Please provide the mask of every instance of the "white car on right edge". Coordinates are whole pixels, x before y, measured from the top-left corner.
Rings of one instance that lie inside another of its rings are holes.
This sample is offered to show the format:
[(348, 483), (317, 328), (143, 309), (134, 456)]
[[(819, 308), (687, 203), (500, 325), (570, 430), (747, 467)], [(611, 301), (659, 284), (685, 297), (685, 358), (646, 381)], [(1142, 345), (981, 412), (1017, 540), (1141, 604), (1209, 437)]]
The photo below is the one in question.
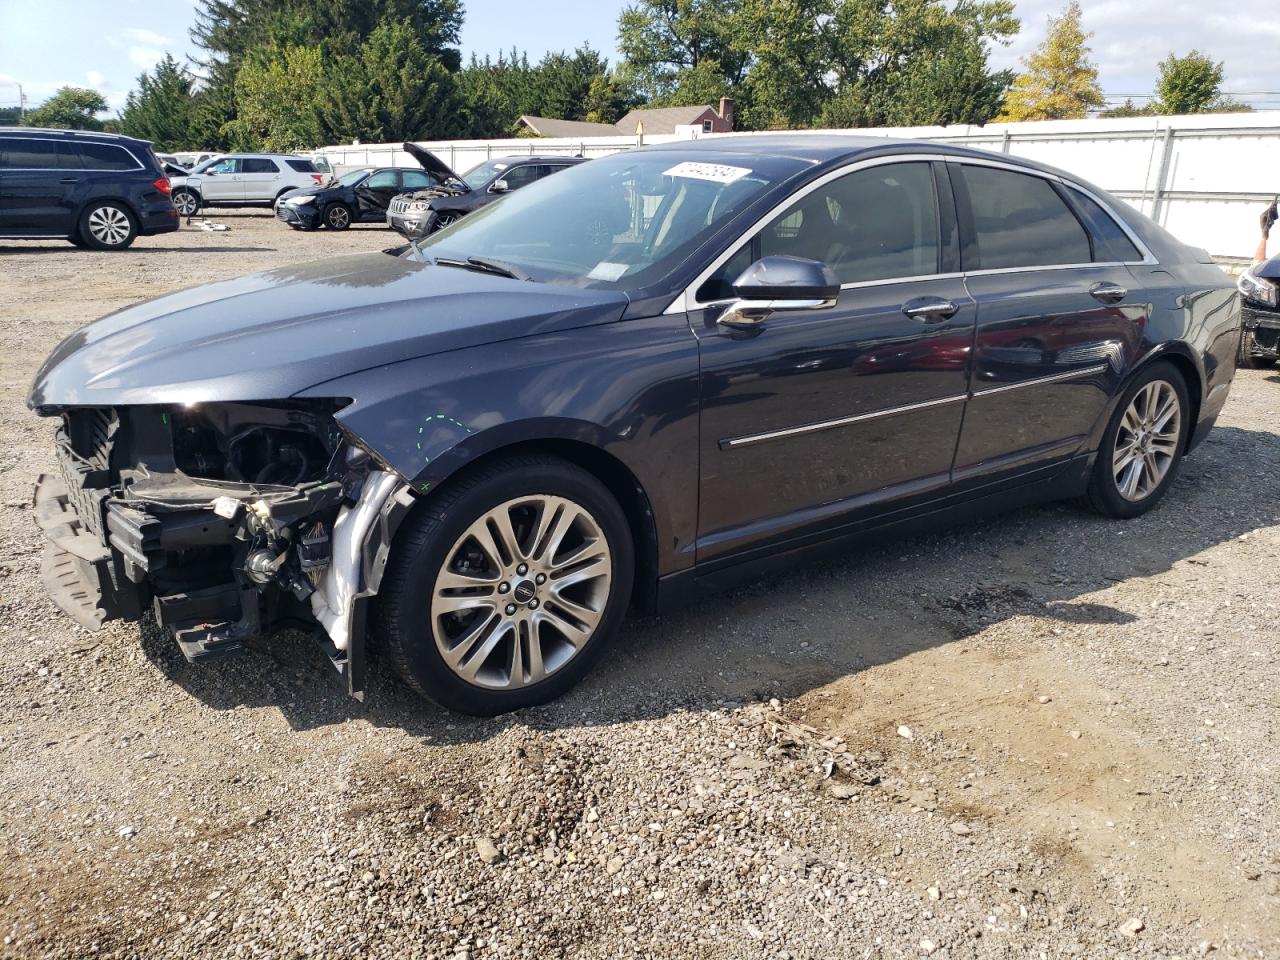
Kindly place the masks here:
[(171, 178), (173, 203), (182, 216), (190, 216), (205, 207), (258, 206), (272, 207), (279, 196), (293, 189), (318, 186), (328, 179), (330, 174), (319, 172), (311, 159), (286, 154), (232, 153), (217, 156), (196, 167), (188, 176)]

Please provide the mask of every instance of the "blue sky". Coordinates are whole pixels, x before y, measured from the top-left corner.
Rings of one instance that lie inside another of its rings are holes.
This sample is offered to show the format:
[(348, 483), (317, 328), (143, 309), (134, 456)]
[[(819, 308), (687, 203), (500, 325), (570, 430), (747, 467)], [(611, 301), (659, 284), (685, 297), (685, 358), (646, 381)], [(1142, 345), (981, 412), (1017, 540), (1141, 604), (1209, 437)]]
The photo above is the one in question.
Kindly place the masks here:
[[(137, 75), (169, 51), (180, 59), (193, 52), (188, 36), (195, 10), (191, 0), (0, 0), (0, 105), (16, 105), (21, 82), (29, 105), (35, 105), (66, 83), (103, 91), (114, 111), (121, 106)], [(1226, 63), (1226, 89), (1236, 91), (1280, 91), (1280, 20), (1272, 0), (1240, 0), (1215, 12), (1201, 0), (1083, 0), (1085, 26), (1096, 33), (1091, 44), (1107, 94), (1141, 94), (1153, 90), (1157, 62), (1171, 50), (1183, 52), (1195, 47)], [(463, 53), (494, 54), (517, 46), (536, 59), (549, 50), (568, 50), (585, 41), (615, 59), (616, 21), (626, 0), (598, 0), (574, 5), (513, 0), (466, 0)], [(1009, 48), (997, 48), (992, 60), (999, 66), (1012, 66), (1043, 38), (1046, 15), (1059, 11), (1066, 0), (1018, 0), (1017, 9), (1024, 31)], [(1260, 106), (1280, 107), (1280, 93), (1270, 98), (1245, 97)]]

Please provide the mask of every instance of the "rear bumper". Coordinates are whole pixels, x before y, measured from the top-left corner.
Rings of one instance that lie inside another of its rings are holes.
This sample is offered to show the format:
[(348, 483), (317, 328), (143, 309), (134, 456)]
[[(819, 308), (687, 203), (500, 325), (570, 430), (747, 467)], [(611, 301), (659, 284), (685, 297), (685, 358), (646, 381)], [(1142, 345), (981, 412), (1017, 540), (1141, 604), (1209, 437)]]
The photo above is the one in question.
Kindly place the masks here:
[(163, 207), (149, 209), (142, 211), (140, 216), (139, 231), (141, 235), (148, 236), (178, 231), (180, 224), (180, 215), (170, 202)]

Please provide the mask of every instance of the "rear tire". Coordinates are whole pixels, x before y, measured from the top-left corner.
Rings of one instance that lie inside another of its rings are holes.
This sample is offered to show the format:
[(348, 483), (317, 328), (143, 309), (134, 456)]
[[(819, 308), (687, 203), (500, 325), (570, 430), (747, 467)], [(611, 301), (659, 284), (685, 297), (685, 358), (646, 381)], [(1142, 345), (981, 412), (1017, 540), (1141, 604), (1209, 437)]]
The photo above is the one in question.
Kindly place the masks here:
[(324, 223), (327, 228), (336, 231), (343, 231), (349, 228), (353, 218), (352, 209), (345, 204), (340, 202), (331, 204), (324, 210)]
[(116, 201), (97, 201), (89, 204), (81, 214), (79, 229), (80, 236), (87, 248), (97, 250), (126, 250), (138, 236), (138, 227), (133, 215), (126, 207)]
[(194, 215), (199, 211), (201, 204), (200, 197), (192, 191), (183, 187), (173, 191), (172, 200), (175, 208), (182, 217), (189, 217)]
[(490, 716), (551, 701), (573, 687), (601, 657), (622, 622), (631, 591), (635, 563), (629, 525), (616, 500), (596, 477), (564, 461), (543, 455), (505, 459), (480, 467), (442, 488), (407, 520), (397, 536), (376, 605), (376, 620), (386, 653), (408, 685), (423, 696), (453, 711), (479, 716)]
[(1182, 374), (1169, 362), (1156, 362), (1141, 371), (1124, 393), (1103, 435), (1084, 502), (1102, 515), (1120, 518), (1133, 518), (1147, 512), (1161, 500), (1176, 477), (1192, 426), (1188, 391)]

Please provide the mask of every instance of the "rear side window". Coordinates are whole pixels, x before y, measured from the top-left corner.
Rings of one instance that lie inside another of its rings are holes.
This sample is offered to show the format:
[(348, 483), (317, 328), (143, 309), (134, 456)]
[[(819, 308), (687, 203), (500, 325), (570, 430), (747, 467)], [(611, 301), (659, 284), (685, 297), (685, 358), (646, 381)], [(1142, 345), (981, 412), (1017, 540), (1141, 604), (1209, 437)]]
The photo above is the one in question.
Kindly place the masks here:
[(1088, 234), (1049, 181), (1039, 177), (1006, 170), (965, 164), (957, 166), (972, 211), (978, 262), (975, 269), (994, 269), (1091, 263), (1092, 257)]
[(119, 146), (110, 144), (83, 142), (75, 142), (74, 149), (79, 153), (84, 169), (120, 171), (139, 169), (140, 165), (130, 152)]
[(1144, 257), (1129, 237), (1111, 216), (1093, 199), (1075, 188), (1067, 187), (1068, 192), (1082, 213), (1095, 239), (1095, 260), (1102, 262), (1126, 262), (1141, 261)]
[(242, 163), (241, 172), (248, 174), (264, 174), (269, 173), (273, 174), (279, 172), (279, 169), (275, 162), (266, 158), (243, 158)]
[(22, 138), (0, 138), (0, 169), (64, 169), (68, 167), (67, 159), (59, 152), (59, 142)]
[(316, 166), (312, 161), (303, 159), (287, 159), (285, 162), (291, 169), (297, 172), (308, 173), (318, 172)]
[(850, 173), (807, 194), (765, 228), (760, 235), (760, 256), (789, 255), (821, 261), (831, 267), (842, 284), (937, 274), (939, 245), (934, 187), (929, 165), (923, 161), (877, 165)]

